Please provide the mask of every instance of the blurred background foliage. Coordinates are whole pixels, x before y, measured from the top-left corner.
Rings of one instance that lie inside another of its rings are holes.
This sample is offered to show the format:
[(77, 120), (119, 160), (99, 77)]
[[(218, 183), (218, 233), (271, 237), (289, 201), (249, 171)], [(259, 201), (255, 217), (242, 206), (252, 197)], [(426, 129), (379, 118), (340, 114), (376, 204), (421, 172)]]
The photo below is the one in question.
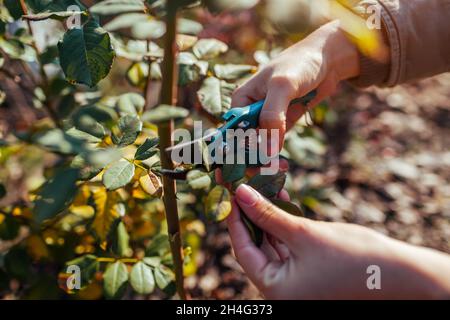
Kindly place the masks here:
[[(158, 104), (161, 87), (165, 6), (165, 0), (129, 1), (30, 0), (20, 2), (15, 0), (0, 0), (0, 295), (7, 299), (98, 299), (105, 298), (154, 299), (171, 298), (175, 293), (173, 263), (169, 248), (161, 187), (156, 125), (168, 117), (176, 120), (177, 126), (192, 129), (194, 120), (204, 120), (204, 128), (219, 125), (218, 117), (230, 107), (230, 95), (234, 88), (292, 43), (300, 40), (324, 21), (352, 13), (341, 9), (353, 5), (352, 1), (331, 1), (340, 7), (322, 7), (329, 1), (271, 0), (233, 0), (177, 1), (183, 8), (179, 13), (177, 44), (180, 51), (177, 61), (179, 76), (178, 108), (169, 112)], [(399, 239), (449, 252), (450, 226), (450, 161), (449, 144), (450, 77), (444, 75), (418, 83), (391, 89), (371, 89), (361, 92), (345, 84), (338, 96), (323, 103), (302, 119), (287, 137), (283, 155), (291, 161), (286, 186), (294, 202), (301, 206), (307, 217), (322, 220), (361, 223)], [(177, 195), (183, 241), (185, 288), (193, 298), (256, 298), (260, 295), (248, 282), (231, 254), (225, 225), (208, 223), (204, 202), (214, 181), (213, 175), (205, 173), (201, 182), (179, 183)], [(356, 36), (356, 45), (369, 54), (381, 58), (377, 35), (361, 31), (361, 22), (352, 15), (346, 31)], [(82, 291), (66, 288), (68, 265), (82, 265)], [(83, 31), (67, 28), (67, 21), (76, 21), (73, 12), (66, 12), (69, 5), (78, 5)]]

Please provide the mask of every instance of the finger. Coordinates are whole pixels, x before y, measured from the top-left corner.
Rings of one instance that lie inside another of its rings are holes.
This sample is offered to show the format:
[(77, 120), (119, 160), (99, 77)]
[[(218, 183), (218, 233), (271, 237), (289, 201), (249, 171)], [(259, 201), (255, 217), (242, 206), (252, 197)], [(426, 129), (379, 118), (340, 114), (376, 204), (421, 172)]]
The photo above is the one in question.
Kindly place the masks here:
[(312, 108), (319, 104), (325, 99), (335, 94), (337, 91), (339, 83), (339, 79), (335, 73), (330, 73), (318, 87), (317, 90), (317, 96), (312, 100), (308, 106), (310, 108)]
[[(295, 125), (302, 116), (307, 112), (308, 108), (308, 107), (302, 104), (299, 103), (291, 105), (288, 109), (287, 113), (286, 130), (288, 131), (294, 127)], [(317, 98), (313, 99), (314, 100)]]
[(234, 252), (238, 261), (246, 273), (253, 282), (258, 283), (261, 275), (262, 271), (269, 261), (268, 257), (255, 245), (247, 231), (247, 230), (242, 221), (238, 204), (234, 200), (232, 211), (227, 220), (228, 228)]
[[(268, 90), (264, 106), (261, 112), (259, 122), (260, 130), (263, 129), (267, 130), (268, 137), (270, 144), (268, 144), (269, 151), (268, 155), (273, 155), (281, 151), (284, 141), (284, 137), (286, 130), (286, 114), (290, 101), (295, 97), (295, 90), (287, 81), (276, 78), (271, 80)], [(272, 135), (277, 132), (271, 130), (278, 130), (278, 141), (274, 141), (275, 137)]]
[(264, 99), (266, 95), (266, 87), (265, 72), (259, 72), (256, 74), (233, 92), (231, 106), (234, 107), (243, 107), (260, 100)]
[(272, 243), (272, 242), (274, 238), (269, 234), (265, 233), (264, 236), (262, 244), (260, 248), (268, 258), (271, 261), (284, 261), (283, 256), (278, 252), (276, 248)]
[(254, 189), (247, 185), (243, 184), (236, 189), (236, 201), (247, 217), (251, 220), (264, 231), (273, 235), (275, 235), (289, 247), (292, 242), (294, 242), (295, 234), (298, 230), (297, 226), (302, 224), (302, 222), (275, 206), (269, 201), (263, 197)]
[(288, 192), (286, 191), (288, 190), (283, 189), (279, 192), (278, 197), (279, 199), (285, 201), (290, 201), (290, 196)]

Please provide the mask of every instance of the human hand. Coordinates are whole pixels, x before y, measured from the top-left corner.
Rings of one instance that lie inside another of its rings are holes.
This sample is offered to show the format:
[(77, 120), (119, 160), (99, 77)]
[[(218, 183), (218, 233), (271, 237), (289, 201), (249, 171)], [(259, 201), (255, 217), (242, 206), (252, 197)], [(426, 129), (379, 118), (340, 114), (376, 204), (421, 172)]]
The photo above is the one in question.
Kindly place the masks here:
[(277, 57), (265, 66), (248, 81), (233, 93), (232, 107), (241, 107), (266, 98), (266, 102), (261, 113), (259, 122), (262, 129), (279, 129), (279, 139), (278, 150), (273, 151), (280, 151), (284, 141), (284, 135), (306, 111), (305, 106), (299, 105), (293, 105), (288, 108), (290, 101), (303, 96), (317, 88), (318, 95), (307, 107), (313, 107), (326, 97), (332, 95), (335, 91), (339, 82), (359, 75), (359, 61), (356, 47), (351, 43), (339, 28), (339, 21), (333, 21), (321, 27), (303, 40), (284, 51)]
[[(319, 222), (292, 216), (272, 204), (249, 186), (241, 185), (236, 192), (232, 212), (227, 221), (234, 251), (239, 262), (249, 278), (260, 290), (267, 299), (343, 299), (440, 298), (450, 297), (450, 257), (433, 250), (412, 246), (389, 238), (367, 228), (350, 224)], [(268, 234), (261, 248), (255, 247), (240, 217), (240, 209), (258, 226)], [(381, 290), (369, 290), (367, 286), (367, 268), (374, 265), (381, 269)], [(283, 192), (280, 196), (286, 200), (287, 193)]]

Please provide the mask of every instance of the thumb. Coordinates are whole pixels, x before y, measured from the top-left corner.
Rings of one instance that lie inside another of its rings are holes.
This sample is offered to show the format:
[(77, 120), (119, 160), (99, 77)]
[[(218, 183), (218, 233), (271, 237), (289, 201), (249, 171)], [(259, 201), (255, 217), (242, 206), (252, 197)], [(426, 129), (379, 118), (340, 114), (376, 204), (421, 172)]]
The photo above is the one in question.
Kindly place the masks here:
[(275, 206), (250, 186), (243, 184), (236, 191), (236, 201), (241, 209), (245, 212), (246, 216), (251, 220), (259, 227), (266, 232), (277, 237), (288, 246), (290, 243), (294, 243), (300, 227), (307, 223), (307, 220), (297, 218), (289, 214)]

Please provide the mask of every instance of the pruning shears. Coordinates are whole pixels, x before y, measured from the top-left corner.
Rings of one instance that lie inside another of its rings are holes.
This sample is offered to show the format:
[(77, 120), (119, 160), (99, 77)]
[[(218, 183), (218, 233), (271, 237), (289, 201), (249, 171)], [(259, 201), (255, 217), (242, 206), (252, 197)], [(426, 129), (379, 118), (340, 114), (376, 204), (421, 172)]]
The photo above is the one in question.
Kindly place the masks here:
[[(225, 123), (223, 126), (219, 127), (215, 133), (207, 137), (203, 137), (199, 140), (205, 140), (210, 137), (212, 142), (213, 141), (221, 136), (225, 145), (226, 143), (226, 138), (227, 130), (234, 129), (243, 129), (241, 130), (256, 129), (259, 127), (259, 120), (261, 112), (265, 103), (265, 99), (259, 101), (244, 107), (233, 108), (226, 112), (222, 117), (222, 119)], [(301, 104), (307, 107), (317, 95), (317, 91), (315, 90), (302, 97), (294, 99), (290, 102), (290, 106), (297, 104)], [(169, 176), (175, 179), (184, 180), (186, 177), (187, 172), (176, 170), (172, 171), (168, 170), (163, 170), (160, 172), (164, 175)], [(176, 145), (165, 150), (169, 155), (174, 150), (188, 148), (199, 142), (195, 140), (190, 142)]]

